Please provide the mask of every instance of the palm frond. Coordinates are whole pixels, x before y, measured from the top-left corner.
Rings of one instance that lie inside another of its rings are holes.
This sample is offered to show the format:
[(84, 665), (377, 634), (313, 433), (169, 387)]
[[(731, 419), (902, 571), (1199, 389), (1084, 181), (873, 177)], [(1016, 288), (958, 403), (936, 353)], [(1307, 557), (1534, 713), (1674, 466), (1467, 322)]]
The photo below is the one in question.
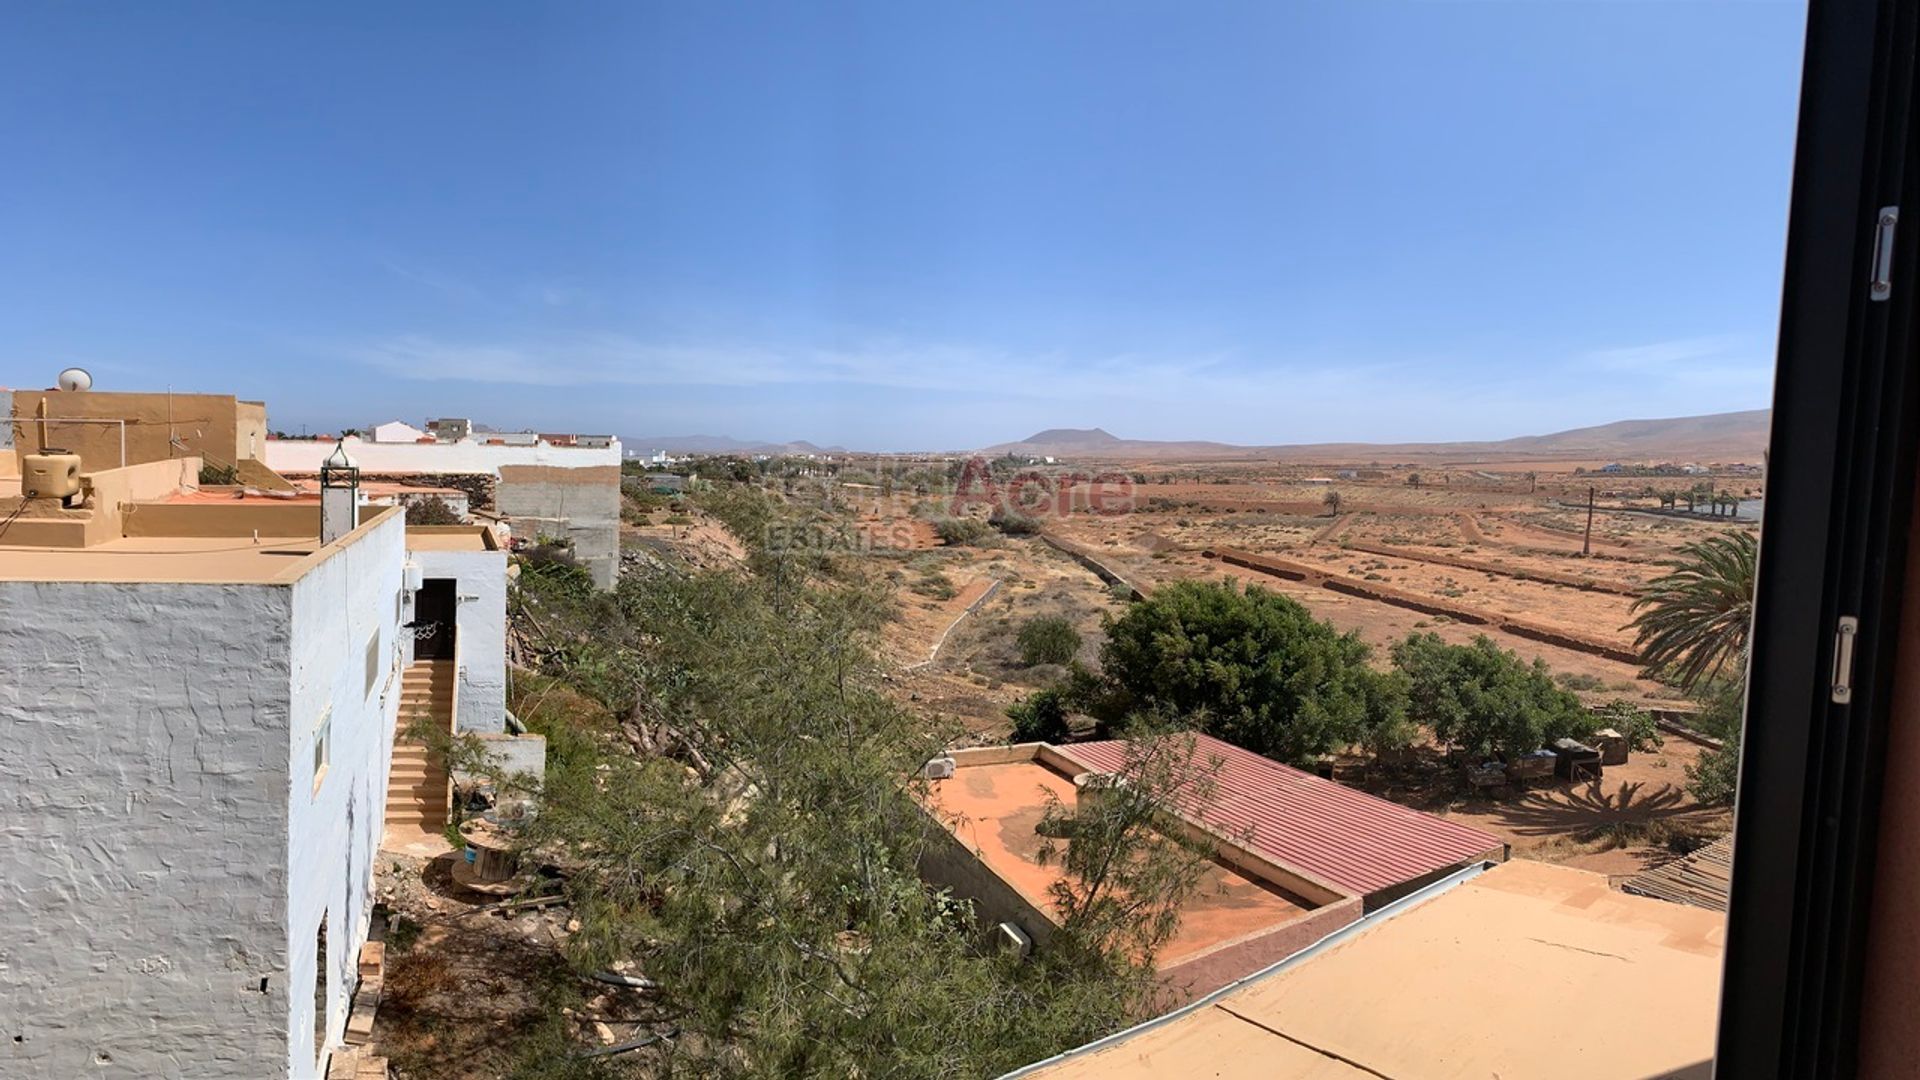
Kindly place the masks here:
[(1753, 533), (1744, 531), (1714, 536), (1681, 549), (1689, 561), (1678, 569), (1651, 582), (1647, 593), (1634, 603), (1636, 642), (1649, 669), (1669, 671), (1686, 691), (1718, 675), (1746, 649), (1752, 613), (1757, 545)]

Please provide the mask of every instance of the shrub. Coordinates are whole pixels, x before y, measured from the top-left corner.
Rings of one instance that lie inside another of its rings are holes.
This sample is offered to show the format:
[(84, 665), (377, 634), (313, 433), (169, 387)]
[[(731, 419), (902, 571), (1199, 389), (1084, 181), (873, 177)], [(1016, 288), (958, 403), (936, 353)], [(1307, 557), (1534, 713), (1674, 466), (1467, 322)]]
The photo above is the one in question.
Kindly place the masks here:
[(431, 496), (408, 504), (406, 512), (406, 524), (420, 526), (453, 525), (462, 524), (460, 516), (439, 496)]
[(1597, 726), (1615, 729), (1627, 738), (1631, 749), (1637, 752), (1651, 751), (1663, 746), (1664, 738), (1650, 713), (1626, 701), (1612, 699), (1595, 711)]
[(216, 464), (203, 461), (198, 480), (199, 485), (220, 486), (235, 485), (238, 481), (238, 466)]
[(1036, 517), (1003, 508), (996, 508), (989, 518), (989, 524), (1008, 535), (1021, 536), (1038, 534), (1042, 529), (1042, 522)]
[(685, 526), (693, 524), (692, 518), (683, 514), (670, 514), (662, 520), (664, 524), (670, 526)]
[(1081, 637), (1068, 620), (1057, 616), (1046, 616), (1031, 620), (1020, 631), (1017, 637), (1022, 662), (1028, 666), (1043, 664), (1066, 664), (1076, 656), (1081, 644)]
[(1705, 804), (1731, 804), (1736, 796), (1741, 741), (1744, 698), (1742, 688), (1738, 682), (1721, 685), (1707, 700), (1705, 709), (1692, 720), (1698, 730), (1722, 741), (1721, 750), (1708, 750), (1686, 768), (1688, 791)]
[(1036, 692), (1006, 709), (1006, 714), (1013, 722), (1012, 738), (1014, 742), (1060, 742), (1069, 734), (1066, 693), (1060, 688), (1052, 687)]
[(976, 543), (989, 532), (989, 526), (978, 519), (970, 517), (945, 517), (935, 523), (935, 534), (948, 546), (958, 546)]

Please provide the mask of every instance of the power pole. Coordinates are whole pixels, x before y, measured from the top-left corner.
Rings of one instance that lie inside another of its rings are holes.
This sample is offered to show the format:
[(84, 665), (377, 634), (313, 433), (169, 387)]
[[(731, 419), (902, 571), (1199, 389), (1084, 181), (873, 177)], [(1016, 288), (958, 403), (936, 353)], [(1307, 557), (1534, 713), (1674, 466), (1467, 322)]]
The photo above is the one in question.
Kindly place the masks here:
[(1589, 490), (1588, 510), (1585, 533), (1583, 540), (1583, 556), (1590, 556), (1591, 532), (1593, 522), (1595, 490), (1594, 486), (1590, 485)]

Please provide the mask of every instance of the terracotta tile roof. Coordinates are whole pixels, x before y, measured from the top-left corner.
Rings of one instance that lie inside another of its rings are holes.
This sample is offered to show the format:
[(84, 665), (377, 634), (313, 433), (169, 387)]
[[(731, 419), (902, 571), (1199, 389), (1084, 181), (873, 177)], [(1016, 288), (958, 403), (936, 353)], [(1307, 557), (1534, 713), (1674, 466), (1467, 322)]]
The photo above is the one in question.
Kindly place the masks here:
[[(1499, 850), (1503, 842), (1492, 835), (1384, 800), (1271, 760), (1203, 734), (1195, 747), (1195, 759), (1204, 764), (1217, 757), (1222, 762), (1209, 804), (1182, 808), (1215, 830), (1279, 864), (1305, 872), (1352, 893), (1364, 895), (1392, 887)], [(1095, 771), (1117, 771), (1125, 762), (1125, 741), (1111, 740), (1057, 746), (1059, 752)]]

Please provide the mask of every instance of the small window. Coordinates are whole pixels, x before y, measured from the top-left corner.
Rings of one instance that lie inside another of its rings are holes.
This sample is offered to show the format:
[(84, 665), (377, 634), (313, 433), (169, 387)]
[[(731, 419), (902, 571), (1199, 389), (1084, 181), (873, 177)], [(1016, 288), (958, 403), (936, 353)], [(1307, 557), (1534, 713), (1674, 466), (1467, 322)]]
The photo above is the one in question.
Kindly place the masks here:
[(330, 764), (331, 716), (329, 711), (315, 730), (313, 748), (313, 773), (312, 790), (314, 794), (318, 793)]
[(381, 665), (380, 636), (377, 628), (370, 637), (365, 648), (365, 688), (362, 697), (371, 695), (379, 681)]

